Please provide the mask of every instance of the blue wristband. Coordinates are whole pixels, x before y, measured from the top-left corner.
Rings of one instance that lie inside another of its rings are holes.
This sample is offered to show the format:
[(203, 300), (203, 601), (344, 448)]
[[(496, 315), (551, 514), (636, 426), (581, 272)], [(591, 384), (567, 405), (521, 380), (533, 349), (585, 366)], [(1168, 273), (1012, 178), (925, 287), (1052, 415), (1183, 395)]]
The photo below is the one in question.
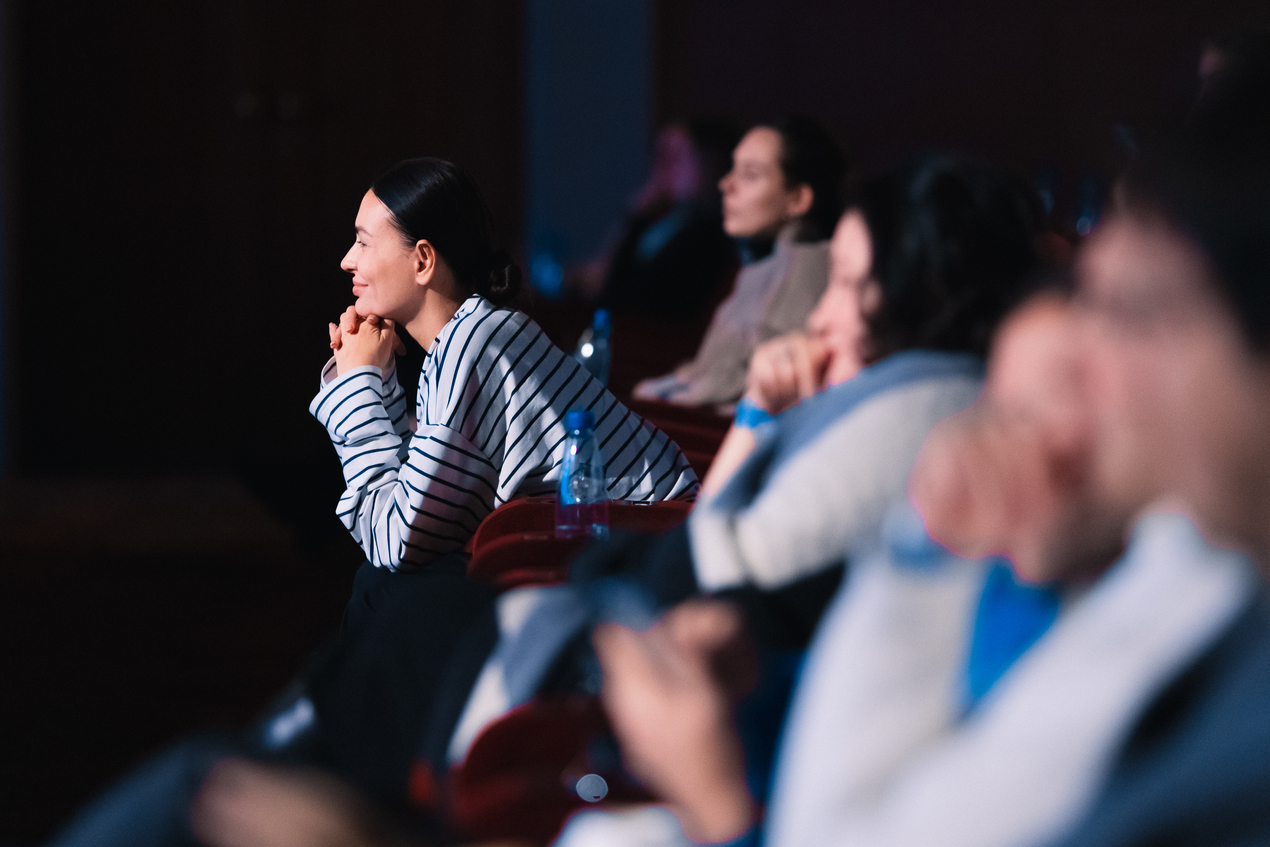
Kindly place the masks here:
[(748, 429), (755, 429), (774, 420), (774, 417), (747, 397), (743, 397), (737, 405), (734, 418), (734, 424), (738, 427)]

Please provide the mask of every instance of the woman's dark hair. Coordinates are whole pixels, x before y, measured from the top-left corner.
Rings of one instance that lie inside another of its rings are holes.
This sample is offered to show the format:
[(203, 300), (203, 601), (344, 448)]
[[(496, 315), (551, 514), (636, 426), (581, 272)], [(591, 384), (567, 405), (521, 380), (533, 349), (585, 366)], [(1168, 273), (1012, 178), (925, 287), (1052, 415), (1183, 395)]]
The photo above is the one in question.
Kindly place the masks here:
[(998, 323), (1030, 290), (1032, 277), (1039, 268), (1037, 242), (1043, 218), (1039, 199), (1027, 183), (990, 163), (952, 155), (930, 153), (884, 175), (861, 182), (851, 207), (861, 210), (870, 233), (873, 254), (872, 275), (881, 290), (880, 304), (865, 319), (869, 332), (865, 359), (872, 362), (901, 349), (922, 348), (985, 354)]
[(797, 238), (802, 241), (822, 240), (831, 236), (842, 209), (843, 192), (847, 170), (847, 160), (841, 149), (828, 133), (815, 120), (799, 115), (789, 115), (770, 122), (757, 124), (780, 133), (782, 142), (780, 163), (787, 187), (793, 188), (806, 183), (813, 191), (813, 206), (803, 218), (803, 227)]
[(487, 208), (475, 183), (467, 173), (452, 163), (431, 156), (400, 161), (372, 182), (371, 190), (392, 214), (394, 224), (410, 247), (422, 240), (428, 240), (450, 268), (459, 284), (470, 293), (477, 293), (497, 306), (509, 305), (517, 301), (522, 287), (522, 273), (506, 250), (493, 250)]

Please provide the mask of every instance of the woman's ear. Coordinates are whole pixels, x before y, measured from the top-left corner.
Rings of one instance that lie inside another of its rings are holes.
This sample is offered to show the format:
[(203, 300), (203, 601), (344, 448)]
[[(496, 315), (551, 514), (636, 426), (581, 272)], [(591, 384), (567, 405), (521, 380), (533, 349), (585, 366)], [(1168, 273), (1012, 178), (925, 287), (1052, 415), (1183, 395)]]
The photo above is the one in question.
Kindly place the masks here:
[(414, 266), (415, 284), (426, 286), (430, 284), (435, 276), (438, 257), (436, 250), (427, 239), (421, 239), (415, 243), (411, 258)]
[(791, 220), (799, 218), (808, 213), (814, 204), (814, 190), (807, 183), (802, 183), (787, 193), (786, 217)]

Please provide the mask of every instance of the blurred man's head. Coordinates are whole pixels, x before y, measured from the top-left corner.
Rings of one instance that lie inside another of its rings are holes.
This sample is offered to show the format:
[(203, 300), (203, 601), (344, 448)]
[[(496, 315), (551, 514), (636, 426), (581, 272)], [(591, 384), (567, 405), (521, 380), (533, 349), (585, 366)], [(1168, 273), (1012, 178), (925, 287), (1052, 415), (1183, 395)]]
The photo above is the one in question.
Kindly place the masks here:
[(941, 424), (929, 438), (913, 474), (911, 491), (932, 536), (958, 554), (972, 558), (998, 553), (1009, 557), (1022, 578), (1034, 581), (1078, 578), (1098, 573), (1115, 559), (1122, 547), (1126, 524), (1140, 503), (1111, 501), (1097, 486), (1096, 459), (1083, 377), (1074, 343), (1074, 319), (1070, 305), (1059, 295), (1044, 295), (1025, 305), (1004, 324), (994, 345), (983, 397), (972, 409)]
[(1090, 242), (1078, 266), (1084, 330), (1081, 347), (1090, 384), (1102, 462), (1099, 482), (1118, 497), (1146, 501), (1172, 494), (1180, 495), (1202, 525), (1221, 536), (1250, 542), (1254, 525), (1264, 522), (1270, 500), (1270, 433), (1265, 427), (1270, 408), (1270, 365), (1250, 347), (1235, 313), (1220, 296), (1214, 270), (1197, 244), (1165, 219), (1127, 212), (1108, 223)]
[(1142, 498), (1178, 494), (1203, 526), (1219, 537), (1265, 555), (1270, 547), (1270, 346), (1270, 54), (1215, 74), (1189, 125), (1171, 141), (1147, 155), (1127, 181), (1124, 207), (1091, 239), (1077, 267), (1083, 317), (1082, 358), (1090, 375), (1100, 450), (1106, 454), (1103, 482), (1118, 493)]

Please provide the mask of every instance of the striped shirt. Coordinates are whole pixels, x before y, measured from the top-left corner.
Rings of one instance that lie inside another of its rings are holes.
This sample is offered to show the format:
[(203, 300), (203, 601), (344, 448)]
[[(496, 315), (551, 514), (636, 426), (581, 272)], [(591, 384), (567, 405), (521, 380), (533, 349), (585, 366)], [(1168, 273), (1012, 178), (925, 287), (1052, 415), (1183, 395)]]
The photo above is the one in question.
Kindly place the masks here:
[(556, 493), (567, 432), (563, 420), (569, 409), (592, 410), (612, 499), (647, 501), (694, 498), (699, 484), (684, 455), (668, 436), (626, 408), (576, 361), (555, 347), (536, 324), (520, 311), (497, 308), (479, 295), (470, 296), (441, 331), (426, 355), (419, 382), (414, 433), (393, 365), (385, 376), (375, 367), (352, 368), (337, 377), (333, 358), (322, 371), (321, 389), (308, 409), (327, 429), (339, 455), (347, 487), (336, 512), (374, 565), (395, 569), (426, 564), (433, 556), (459, 549), (470, 539), (480, 521), (500, 504), (515, 497)]

